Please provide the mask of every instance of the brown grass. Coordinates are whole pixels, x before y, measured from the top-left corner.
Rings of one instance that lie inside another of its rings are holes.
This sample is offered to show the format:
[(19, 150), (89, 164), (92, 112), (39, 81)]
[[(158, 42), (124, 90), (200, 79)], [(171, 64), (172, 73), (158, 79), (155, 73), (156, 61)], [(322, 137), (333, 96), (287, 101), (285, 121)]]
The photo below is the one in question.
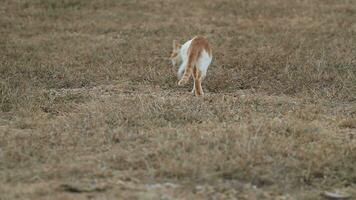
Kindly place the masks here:
[[(270, 0), (266, 1), (200, 0), (195, 1), (157, 0), (138, 1), (94, 0), (5, 0), (0, 3), (0, 199), (239, 199), (322, 199), (321, 191), (339, 189), (356, 197), (356, 46), (356, 3), (347, 0), (331, 1), (324, 0), (296, 1)], [(170, 54), (172, 39), (184, 41), (198, 34), (206, 36), (213, 45), (214, 59), (204, 83), (205, 97), (199, 98), (190, 95), (191, 83), (182, 88), (177, 86), (177, 78), (167, 59)]]

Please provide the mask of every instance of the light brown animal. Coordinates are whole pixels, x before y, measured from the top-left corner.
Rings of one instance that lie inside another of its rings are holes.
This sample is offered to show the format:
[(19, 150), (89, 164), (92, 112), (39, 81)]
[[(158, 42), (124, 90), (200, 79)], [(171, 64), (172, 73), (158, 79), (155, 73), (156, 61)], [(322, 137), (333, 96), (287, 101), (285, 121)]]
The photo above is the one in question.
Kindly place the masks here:
[(204, 95), (201, 85), (202, 81), (206, 75), (207, 70), (212, 60), (212, 49), (210, 44), (207, 39), (201, 36), (197, 36), (180, 46), (174, 39), (173, 44), (173, 50), (170, 59), (173, 65), (174, 66), (179, 64), (178, 76), (179, 80), (178, 85), (182, 85), (186, 84), (189, 80), (190, 76), (193, 75), (194, 82), (194, 86), (192, 92), (197, 96)]

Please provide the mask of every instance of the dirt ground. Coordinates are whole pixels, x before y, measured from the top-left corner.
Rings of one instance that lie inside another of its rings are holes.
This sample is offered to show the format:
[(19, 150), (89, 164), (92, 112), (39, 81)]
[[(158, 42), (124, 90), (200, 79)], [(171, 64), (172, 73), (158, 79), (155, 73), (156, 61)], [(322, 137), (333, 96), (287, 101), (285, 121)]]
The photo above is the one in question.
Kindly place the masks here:
[[(103, 199), (165, 199), (230, 199), (323, 200), (325, 191), (356, 197), (356, 1), (348, 0), (147, 0), (1, 0), (0, 5), (0, 200), (17, 199)], [(204, 35), (213, 45), (213, 62), (203, 83), (204, 97), (195, 97), (190, 93), (192, 82), (182, 88), (177, 85), (176, 71), (168, 60), (174, 38), (182, 43), (197, 35)]]

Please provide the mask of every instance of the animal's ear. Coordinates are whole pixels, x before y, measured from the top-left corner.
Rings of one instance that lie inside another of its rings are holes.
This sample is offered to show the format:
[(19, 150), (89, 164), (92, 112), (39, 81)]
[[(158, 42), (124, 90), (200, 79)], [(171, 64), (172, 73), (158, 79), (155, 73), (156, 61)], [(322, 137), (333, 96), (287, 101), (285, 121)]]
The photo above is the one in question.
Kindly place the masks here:
[(173, 50), (176, 50), (176, 42), (177, 44), (176, 40), (173, 40)]

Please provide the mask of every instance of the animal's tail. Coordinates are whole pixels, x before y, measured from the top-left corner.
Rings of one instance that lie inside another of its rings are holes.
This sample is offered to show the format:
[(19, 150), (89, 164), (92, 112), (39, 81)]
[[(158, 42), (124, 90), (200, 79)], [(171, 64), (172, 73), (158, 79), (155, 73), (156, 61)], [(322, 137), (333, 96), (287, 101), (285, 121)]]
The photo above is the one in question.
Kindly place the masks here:
[(183, 85), (187, 83), (190, 77), (193, 72), (193, 69), (197, 62), (197, 60), (200, 54), (200, 51), (195, 48), (191, 48), (189, 54), (187, 65), (185, 68), (184, 74), (183, 75), (181, 79), (178, 83), (178, 85)]

